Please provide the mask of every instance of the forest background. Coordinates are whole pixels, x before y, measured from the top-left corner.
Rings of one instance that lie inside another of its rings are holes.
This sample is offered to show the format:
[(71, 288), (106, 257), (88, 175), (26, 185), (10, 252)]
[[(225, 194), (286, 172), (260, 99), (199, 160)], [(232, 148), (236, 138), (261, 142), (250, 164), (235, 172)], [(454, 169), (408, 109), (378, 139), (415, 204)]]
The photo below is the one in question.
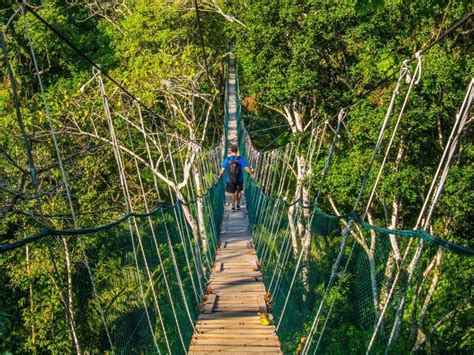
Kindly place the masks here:
[[(403, 61), (408, 59), (473, 9), (470, 1), (440, 0), (333, 1), (317, 0), (252, 1), (208, 0), (147, 1), (143, 0), (77, 1), (29, 1), (36, 11), (135, 96), (150, 110), (144, 113), (144, 124), (154, 135), (156, 170), (171, 170), (172, 159), (161, 158), (167, 154), (177, 161), (175, 183), (162, 173), (155, 189), (153, 168), (149, 167), (141, 174), (147, 199), (141, 199), (139, 183), (130, 186), (133, 209), (141, 211), (160, 202), (173, 203), (174, 199), (190, 200), (202, 187), (202, 182), (191, 179), (195, 156), (219, 143), (223, 126), (226, 65), (232, 51), (237, 58), (244, 122), (256, 148), (269, 150), (300, 139), (313, 126), (333, 121), (342, 107), (351, 107), (332, 172), (327, 178), (320, 207), (331, 213), (351, 210)], [(4, 34), (6, 52), (17, 83), (26, 135), (17, 124), (13, 91), (2, 52), (0, 99), (0, 243), (9, 243), (35, 233), (44, 225), (57, 229), (83, 228), (107, 223), (121, 217), (127, 209), (107, 134), (97, 71), (29, 12), (14, 19)], [(394, 146), (395, 153), (368, 216), (369, 223), (394, 229), (412, 228), (456, 115), (474, 73), (472, 53), (472, 20), (424, 54), (422, 79), (414, 91)], [(0, 352), (72, 352), (76, 346), (73, 331), (101, 339), (98, 316), (81, 317), (74, 328), (67, 309), (84, 309), (72, 284), (70, 300), (66, 300), (55, 284), (53, 275), (63, 275), (66, 286), (83, 277), (82, 259), (75, 241), (64, 238), (48, 252), (41, 248), (20, 249), (0, 257)], [(405, 317), (406, 331), (400, 335), (400, 349), (451, 350), (473, 351), (474, 347), (472, 296), (472, 261), (434, 250), (424, 255), (417, 278), (417, 300)], [(429, 233), (471, 248), (474, 223), (474, 139), (471, 117), (466, 126)], [(125, 117), (137, 116), (137, 107), (104, 76), (104, 88), (113, 111)], [(353, 324), (341, 323), (333, 336), (341, 340), (340, 351), (359, 348), (359, 340), (371, 335)], [(136, 285), (122, 285), (123, 270), (112, 263), (102, 267), (103, 278), (110, 277), (109, 298), (119, 289), (130, 295)], [(300, 182), (309, 203), (318, 187), (319, 174), (310, 172), (292, 177), (295, 196)], [(73, 220), (55, 150), (48, 115), (52, 118), (77, 218)], [(142, 132), (124, 119), (116, 127), (119, 140), (139, 141)], [(319, 263), (328, 263), (337, 251), (336, 242), (317, 246)], [(12, 16), (18, 5), (1, 0), (0, 15), (2, 26)], [(30, 44), (34, 50), (45, 93), (43, 97), (36, 75)], [(340, 303), (348, 305), (345, 313), (351, 313), (350, 293), (340, 293)], [(201, 177), (206, 187), (213, 182), (213, 171), (204, 171)], [(100, 253), (99, 241), (90, 238), (85, 247)], [(192, 229), (198, 227), (191, 214), (185, 218)], [(100, 339), (88, 351), (104, 350)], [(35, 184), (31, 178), (31, 161), (36, 165)], [(329, 147), (330, 137), (322, 137), (323, 147)], [(361, 248), (369, 248), (362, 237), (358, 240)], [(50, 253), (65, 261), (55, 264)], [(133, 159), (126, 168), (133, 175)], [(164, 141), (163, 130), (168, 130), (169, 141)], [(25, 145), (33, 151), (30, 161)], [(196, 19), (196, 4), (199, 9), (200, 21)], [(146, 152), (142, 145), (136, 151)]]

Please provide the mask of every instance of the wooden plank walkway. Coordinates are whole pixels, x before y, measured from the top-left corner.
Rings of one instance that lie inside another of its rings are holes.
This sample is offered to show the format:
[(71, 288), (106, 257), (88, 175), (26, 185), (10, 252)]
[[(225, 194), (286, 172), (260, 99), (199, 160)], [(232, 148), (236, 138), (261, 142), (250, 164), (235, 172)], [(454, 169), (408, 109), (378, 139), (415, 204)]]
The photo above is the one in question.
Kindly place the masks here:
[[(245, 205), (246, 200), (242, 199), (242, 210), (234, 212), (230, 211), (230, 206), (226, 207), (224, 220), (221, 230), (220, 241), (212, 274), (208, 285), (207, 294), (196, 325), (196, 331), (192, 338), (188, 354), (218, 353), (225, 354), (245, 354), (249, 353), (270, 354), (281, 354), (280, 342), (275, 333), (275, 325), (267, 325), (267, 320), (273, 318), (268, 314), (265, 299), (265, 289), (262, 279), (262, 275), (258, 268), (258, 261), (249, 231), (249, 225)], [(234, 84), (236, 79), (231, 66), (230, 74), (229, 123), (229, 144), (237, 143), (236, 104)]]

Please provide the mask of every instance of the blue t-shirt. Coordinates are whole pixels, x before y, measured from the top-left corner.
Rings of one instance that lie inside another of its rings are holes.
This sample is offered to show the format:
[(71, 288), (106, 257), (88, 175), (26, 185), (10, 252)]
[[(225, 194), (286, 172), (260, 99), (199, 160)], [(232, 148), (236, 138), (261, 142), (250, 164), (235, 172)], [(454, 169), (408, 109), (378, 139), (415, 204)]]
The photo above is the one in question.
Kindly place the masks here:
[[(223, 162), (221, 166), (222, 168), (227, 170), (230, 162), (233, 161), (237, 160), (239, 163), (241, 168), (237, 177), (237, 182), (243, 182), (243, 172), (244, 168), (248, 167), (248, 163), (247, 162), (243, 157), (239, 156), (229, 155)], [(227, 173), (226, 182), (231, 183), (230, 178)]]

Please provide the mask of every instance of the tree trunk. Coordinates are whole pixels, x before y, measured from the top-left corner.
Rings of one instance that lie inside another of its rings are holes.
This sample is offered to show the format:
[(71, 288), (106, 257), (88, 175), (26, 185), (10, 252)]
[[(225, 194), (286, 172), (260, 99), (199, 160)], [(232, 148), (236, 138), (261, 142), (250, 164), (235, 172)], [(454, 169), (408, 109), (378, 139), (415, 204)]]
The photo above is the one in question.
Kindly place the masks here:
[(60, 237), (63, 243), (65, 256), (65, 260), (67, 283), (67, 288), (66, 307), (67, 317), (69, 322), (73, 345), (76, 350), (76, 354), (81, 354), (81, 350), (78, 337), (75, 323), (74, 312), (73, 286), (72, 279), (72, 270), (70, 253), (69, 252), (67, 239), (64, 237)]
[(292, 243), (292, 247), (295, 257), (298, 253), (297, 229), (297, 227), (295, 221), (296, 204), (295, 204), (291, 206), (290, 205), (288, 212), (288, 218)]
[(32, 282), (31, 281), (30, 268), (30, 264), (29, 245), (25, 245), (26, 259), (26, 271), (29, 281), (29, 307), (30, 311), (31, 333), (31, 345), (32, 347), (34, 352), (36, 351), (36, 347), (35, 320), (34, 303)]
[[(371, 237), (371, 242), (367, 257), (368, 257), (370, 272), (371, 287), (373, 300), (374, 310), (377, 319), (379, 316), (379, 301), (378, 286), (376, 270), (376, 262), (375, 257), (376, 241), (377, 237), (375, 232), (372, 230), (370, 231)], [(369, 213), (367, 214), (369, 223), (373, 224), (373, 220), (371, 214)], [(363, 236), (361, 233), (361, 239)]]
[(424, 243), (422, 239), (413, 256), (409, 266), (407, 270), (402, 272), (400, 281), (401, 285), (399, 289), (399, 297), (395, 315), (395, 319), (393, 323), (392, 330), (389, 339), (387, 347), (388, 348), (397, 341), (400, 333), (401, 326), (403, 321), (403, 317), (409, 286), (417, 265), (423, 249)]
[(370, 269), (370, 273), (371, 287), (373, 300), (374, 310), (377, 319), (379, 316), (379, 302), (377, 285), (376, 270), (376, 264), (373, 251), (371, 251), (368, 256), (369, 265)]
[[(400, 202), (397, 196), (394, 196), (392, 200), (392, 211), (390, 223), (389, 228), (394, 230), (397, 229), (400, 209)], [(399, 248), (397, 240), (394, 235), (390, 234), (389, 237), (395, 260), (398, 268), (400, 263), (401, 257)], [(403, 140), (399, 145), (396, 158), (394, 166), (394, 173), (397, 174), (405, 151)]]
[[(394, 197), (392, 201), (392, 210), (391, 219), (389, 227), (389, 229), (393, 229), (393, 230), (397, 228), (398, 217), (400, 208), (400, 204), (397, 198), (398, 197)], [(396, 237), (392, 234), (390, 234), (389, 237), (390, 242), (397, 267), (400, 264), (401, 256)]]
[(299, 162), (298, 172), (301, 172), (300, 182), (301, 186), (301, 198), (302, 208), (301, 212), (303, 218), (300, 218), (300, 223), (301, 225), (299, 229), (300, 237), (304, 239), (304, 245), (308, 246), (310, 241), (311, 236), (310, 231), (309, 225), (310, 213), (311, 215), (309, 206), (311, 202), (310, 194), (310, 190), (304, 185), (306, 176), (308, 175), (306, 158), (301, 156), (297, 158)]
[[(303, 257), (303, 283), (309, 292), (309, 287), (307, 283), (307, 277), (308, 271), (307, 267), (308, 251), (311, 242), (310, 217), (309, 204), (310, 206), (310, 192), (308, 188), (304, 186), (305, 179), (308, 173), (306, 157), (297, 150), (296, 155), (297, 168), (296, 175), (296, 187), (294, 197), (294, 201), (298, 201), (300, 208), (298, 211), (297, 220), (295, 224), (295, 216), (296, 206), (291, 206), (288, 212), (289, 222), (294, 254), (296, 256), (298, 253), (298, 238), (302, 239)], [(303, 132), (305, 128), (303, 124), (303, 114), (295, 109), (295, 102), (292, 106), (286, 105), (284, 108), (285, 116), (290, 126), (293, 133)]]
[[(201, 240), (198, 223), (196, 221), (189, 206), (189, 205), (182, 203), (180, 205), (187, 223), (191, 227), (191, 231), (193, 236), (194, 242), (195, 255), (197, 264), (199, 266), (197, 271), (199, 275), (199, 279), (203, 278), (202, 262), (201, 249)], [(181, 191), (176, 190), (176, 194), (181, 201), (185, 201)]]
[(205, 254), (208, 250), (208, 243), (205, 225), (204, 213), (203, 188), (202, 179), (200, 171), (194, 166), (194, 177), (197, 190), (197, 211), (199, 231), (201, 236), (202, 249)]
[(381, 310), (383, 309), (387, 300), (388, 295), (391, 283), (392, 283), (395, 270), (396, 262), (396, 258), (394, 255), (393, 249), (389, 255), (386, 262), (384, 276), (384, 281), (380, 293), (379, 305), (378, 309)]
[(440, 278), (440, 273), (439, 269), (444, 253), (443, 249), (439, 248), (434, 258), (435, 259), (434, 274), (430, 287), (424, 301), (420, 314), (418, 321), (417, 339), (413, 347), (412, 351), (418, 351), (422, 344), (426, 339), (426, 335), (424, 331), (424, 322), (428, 309), (433, 297), (435, 291), (438, 285)]

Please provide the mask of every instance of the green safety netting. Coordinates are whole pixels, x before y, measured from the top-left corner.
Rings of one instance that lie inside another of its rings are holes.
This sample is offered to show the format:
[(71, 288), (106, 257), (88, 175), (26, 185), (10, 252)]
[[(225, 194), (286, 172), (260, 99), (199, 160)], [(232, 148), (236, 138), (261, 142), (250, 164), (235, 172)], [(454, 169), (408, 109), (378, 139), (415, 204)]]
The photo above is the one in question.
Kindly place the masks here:
[[(249, 179), (246, 186), (247, 208), (265, 285), (270, 297), (270, 303), (278, 335), (285, 353), (293, 353), (304, 346), (312, 325), (316, 324), (308, 352), (343, 353), (350, 349), (354, 352), (365, 352), (377, 321), (397, 271), (401, 269), (401, 279), (406, 278), (409, 265), (404, 265), (399, 269), (393, 256), (389, 238), (393, 231), (385, 229), (377, 229), (365, 223), (360, 223), (358, 232), (370, 243), (371, 231), (375, 240), (374, 251), (370, 256), (349, 232), (345, 244), (341, 232), (345, 228), (341, 218), (325, 214), (311, 206), (305, 207), (315, 214), (311, 219), (311, 243), (307, 252), (297, 270), (298, 254), (292, 251), (288, 214), (289, 205), (281, 199), (265, 195), (255, 183)], [(398, 298), (393, 296), (387, 307), (384, 319), (373, 347), (375, 354), (385, 350), (398, 303)], [(465, 254), (449, 252), (445, 256), (445, 262), (458, 264), (460, 272), (472, 269), (472, 258), (467, 258)], [(413, 245), (417, 245), (421, 239), (420, 235), (408, 235), (408, 231), (404, 231), (404, 238), (398, 242), (402, 251), (412, 239)], [(430, 244), (423, 252), (433, 256), (438, 250), (438, 243)], [(338, 256), (342, 244), (341, 264), (335, 269), (333, 265)], [(325, 294), (326, 288), (334, 272), (334, 286)], [(409, 336), (409, 330), (404, 329), (399, 345)], [(413, 301), (413, 289), (409, 294), (407, 305)], [(374, 305), (374, 293), (379, 301)], [(398, 285), (395, 292), (399, 292), (402, 286)], [(293, 275), (297, 275), (292, 287)], [(415, 248), (408, 255), (413, 256)], [(396, 343), (391, 350), (396, 351)]]
[[(24, 264), (26, 247), (30, 258), (44, 261), (45, 271), (37, 271), (26, 277), (19, 302), (26, 302), (25, 294), (29, 286), (39, 293), (50, 292), (60, 303), (70, 293), (74, 296), (73, 315), (82, 352), (103, 352), (144, 353), (159, 352), (184, 353), (187, 349), (216, 251), (219, 228), (223, 217), (224, 183), (222, 179), (203, 195), (206, 232), (209, 247), (205, 251), (198, 246), (183, 213), (183, 202), (170, 206), (160, 206), (148, 214), (127, 214), (112, 224), (78, 231), (60, 231), (47, 229), (27, 239), (0, 247), (4, 264)], [(401, 251), (410, 243), (417, 246), (421, 239), (429, 243), (423, 252), (432, 256), (442, 248), (457, 253), (447, 253), (444, 262), (459, 265), (459, 271), (472, 269), (472, 260), (462, 254), (472, 255), (472, 250), (452, 244), (422, 231), (395, 231), (368, 224), (353, 212), (340, 216), (326, 214), (315, 206), (302, 206), (298, 200), (290, 204), (279, 196), (266, 195), (253, 179), (247, 179), (245, 185), (248, 214), (273, 317), (285, 353), (320, 351), (324, 353), (365, 352), (382, 309), (385, 313), (372, 349), (377, 353), (385, 350), (397, 309), (397, 296), (384, 303), (398, 271), (402, 281), (395, 285), (394, 293), (403, 292), (403, 281), (407, 274), (407, 265), (396, 265), (390, 245), (390, 236), (399, 237)], [(299, 255), (302, 245), (298, 240), (298, 252), (293, 249), (290, 233), (289, 209), (295, 206), (294, 223), (303, 222), (309, 225), (311, 240), (306, 253)], [(54, 333), (66, 330), (67, 303), (61, 313), (52, 316), (63, 320), (52, 322), (50, 339), (54, 342)], [(237, 101), (237, 118), (240, 151), (243, 156), (247, 155), (244, 140), (245, 130), (240, 118), (241, 106)], [(373, 251), (369, 253), (345, 226), (352, 223), (361, 240), (374, 240)], [(0, 314), (0, 332), (8, 329), (9, 315)], [(228, 99), (226, 95), (224, 141), (227, 142)], [(186, 205), (197, 220), (196, 199)], [(409, 289), (406, 304), (411, 304), (416, 290)], [(409, 330), (403, 329), (400, 344), (410, 336)], [(68, 271), (63, 262), (68, 257), (73, 270)], [(68, 274), (73, 276), (68, 290)], [(65, 351), (70, 351), (69, 344), (64, 344)], [(238, 74), (235, 88), (238, 94)], [(391, 351), (397, 351), (396, 343)]]
[[(228, 79), (226, 89), (224, 123), (224, 133), (221, 144), (211, 151), (203, 152), (197, 165), (202, 175), (207, 190), (203, 193), (197, 190), (189, 195), (199, 195), (186, 203), (179, 200), (173, 205), (161, 204), (148, 213), (129, 212), (111, 223), (82, 229), (60, 230), (45, 228), (32, 236), (6, 244), (0, 245), (1, 265), (6, 265), (5, 282), (10, 278), (24, 277), (21, 288), (13, 290), (18, 293), (18, 304), (23, 316), (0, 313), (0, 337), (9, 338), (9, 333), (32, 326), (36, 320), (28, 319), (29, 310), (24, 306), (31, 301), (36, 309), (45, 309), (52, 306), (42, 303), (44, 293), (50, 293), (53, 300), (58, 303), (50, 311), (50, 333), (36, 336), (35, 348), (46, 350), (49, 342), (55, 343), (55, 334), (63, 333), (65, 339), (72, 337), (71, 323), (75, 326), (74, 332), (82, 353), (186, 353), (194, 331), (194, 324), (198, 314), (215, 257), (219, 232), (224, 212), (224, 177), (213, 183), (215, 170), (219, 165), (227, 144), (228, 104)], [(184, 216), (187, 208), (197, 223), (199, 201), (203, 206), (205, 231), (198, 230), (200, 242)], [(43, 263), (45, 270), (32, 270), (24, 275), (18, 275), (18, 267), (34, 262), (35, 266)], [(75, 342), (71, 341), (54, 347), (70, 353)], [(23, 317), (22, 325), (11, 323)], [(71, 299), (72, 309), (68, 309), (67, 299)], [(25, 295), (28, 289), (32, 290), (30, 298)], [(207, 248), (201, 242), (205, 236)], [(32, 334), (24, 334), (35, 341)]]
[[(52, 297), (60, 297), (55, 292), (67, 293), (67, 270), (63, 264), (67, 255), (71, 262), (71, 293), (74, 298), (73, 315), (82, 352), (150, 353), (159, 351), (177, 353), (185, 353), (193, 333), (193, 325), (197, 315), (216, 250), (218, 234), (223, 215), (224, 184), (222, 180), (211, 187), (203, 196), (206, 231), (209, 247), (207, 253), (197, 248), (192, 234), (183, 214), (181, 201), (172, 206), (162, 206), (145, 215), (128, 215), (115, 223), (93, 230), (73, 231), (43, 231), (42, 237), (28, 244), (30, 258), (36, 262), (43, 259), (49, 270), (37, 272), (29, 280), (35, 293), (51, 292)], [(7, 262), (25, 263), (25, 246), (17, 247), (1, 256)], [(60, 327), (67, 327), (63, 322), (55, 321), (52, 325), (52, 331), (61, 331)], [(188, 204), (196, 219), (196, 200)], [(44, 280), (48, 273), (54, 276), (54, 281)], [(201, 251), (202, 267), (197, 256)], [(85, 255), (88, 263), (86, 268)]]
[[(420, 306), (412, 307), (417, 290), (416, 282), (406, 287), (406, 282), (409, 272), (409, 262), (402, 263), (394, 257), (390, 238), (396, 238), (400, 249), (408, 261), (412, 259), (420, 243), (428, 243), (421, 253), (429, 260), (439, 253), (445, 253), (443, 262), (459, 265), (460, 274), (468, 272), (473, 266), (472, 258), (465, 257), (474, 255), (474, 250), (450, 242), (434, 236), (422, 230), (393, 230), (369, 224), (353, 211), (339, 216), (327, 214), (315, 205), (305, 206), (298, 200), (291, 203), (281, 197), (266, 194), (254, 179), (247, 177), (245, 183), (245, 193), (252, 234), (269, 300), (270, 311), (273, 315), (284, 353), (326, 353), (330, 354), (365, 353), (370, 344), (372, 353), (382, 353), (386, 351), (402, 293), (407, 295), (405, 302), (411, 315), (421, 311)], [(295, 206), (294, 223), (309, 226), (311, 241), (306, 252), (301, 254), (303, 240), (297, 240), (297, 252), (293, 249), (290, 231), (289, 208)], [(238, 101), (238, 112), (239, 148), (242, 156), (249, 157), (248, 137), (241, 118), (241, 106)], [(389, 345), (392, 352), (403, 351), (407, 340), (414, 335), (402, 326), (398, 342)], [(459, 314), (468, 323), (471, 312)], [(450, 301), (456, 306), (455, 298), (460, 296), (453, 294)], [(434, 304), (447, 301), (442, 298), (434, 300)], [(422, 267), (418, 266), (415, 274), (419, 277)], [(384, 312), (382, 321), (378, 323), (381, 312)], [(280, 166), (269, 169), (284, 170)], [(442, 313), (433, 315), (442, 319)], [(282, 177), (275, 173), (277, 181)]]

